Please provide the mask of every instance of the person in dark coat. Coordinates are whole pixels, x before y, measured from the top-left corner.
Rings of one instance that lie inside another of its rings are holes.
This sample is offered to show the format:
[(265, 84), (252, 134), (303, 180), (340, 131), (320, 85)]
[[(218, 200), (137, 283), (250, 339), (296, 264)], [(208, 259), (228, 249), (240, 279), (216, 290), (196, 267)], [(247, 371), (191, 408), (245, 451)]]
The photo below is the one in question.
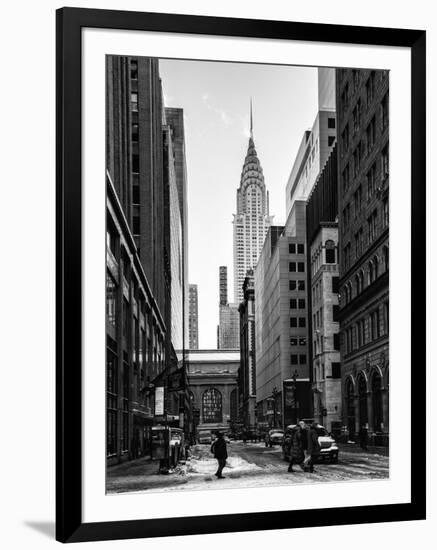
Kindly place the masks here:
[(293, 465), (298, 463), (303, 470), (304, 450), (307, 446), (307, 441), (305, 429), (305, 423), (302, 421), (300, 421), (293, 431), (291, 435), (290, 446), (289, 450), (290, 452), (290, 463), (288, 468), (288, 472), (293, 472)]
[(362, 425), (359, 431), (359, 433), (360, 447), (365, 451), (369, 450), (368, 449), (368, 431), (366, 425)]
[(218, 468), (215, 474), (219, 480), (225, 477), (221, 474), (226, 463), (226, 459), (228, 458), (227, 449), (226, 443), (224, 439), (223, 433), (219, 432), (217, 434), (217, 438), (214, 442), (211, 447), (211, 451), (214, 455), (218, 462)]
[(307, 462), (307, 468), (310, 473), (314, 473), (314, 464), (318, 457), (320, 453), (320, 445), (318, 439), (317, 427), (317, 423), (313, 422), (308, 430), (307, 435), (308, 446), (307, 447), (307, 451), (309, 458)]

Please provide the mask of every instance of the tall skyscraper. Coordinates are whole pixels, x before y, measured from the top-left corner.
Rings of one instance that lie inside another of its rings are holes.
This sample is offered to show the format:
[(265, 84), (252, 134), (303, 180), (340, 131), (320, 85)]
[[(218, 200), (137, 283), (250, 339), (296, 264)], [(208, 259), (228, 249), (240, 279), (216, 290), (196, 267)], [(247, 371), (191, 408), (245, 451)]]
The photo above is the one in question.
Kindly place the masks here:
[[(106, 341), (107, 345), (106, 366), (107, 371), (106, 446), (108, 465), (150, 453), (151, 430), (156, 421), (153, 409), (153, 398), (149, 388), (164, 385), (171, 375), (185, 366), (180, 352), (184, 347), (184, 292), (187, 254), (183, 231), (186, 225), (186, 182), (184, 178), (183, 111), (179, 109), (166, 111), (163, 102), (158, 59), (109, 55), (106, 59), (106, 155), (107, 207), (106, 302), (107, 306)], [(188, 393), (184, 390), (173, 390), (165, 395), (166, 412), (170, 415), (178, 414), (183, 403), (186, 419), (189, 413)]]
[(219, 304), (222, 305), (227, 305), (228, 303), (228, 298), (227, 275), (227, 266), (220, 266), (219, 269)]
[(198, 289), (197, 284), (189, 284), (189, 350), (197, 350), (199, 346), (198, 335)]
[(239, 349), (239, 339), (240, 331), (238, 305), (236, 304), (228, 303), (227, 280), (227, 266), (220, 266), (219, 271), (219, 324), (217, 334), (217, 345), (218, 349)]
[(269, 215), (269, 203), (268, 192), (265, 185), (263, 171), (255, 147), (253, 135), (252, 101), (250, 107), (250, 135), (248, 148), (241, 174), (240, 185), (237, 191), (237, 212), (234, 216), (233, 224), (234, 230), (234, 303), (239, 304), (243, 299), (243, 284), (248, 270), (255, 268), (268, 230), (272, 223), (273, 217)]

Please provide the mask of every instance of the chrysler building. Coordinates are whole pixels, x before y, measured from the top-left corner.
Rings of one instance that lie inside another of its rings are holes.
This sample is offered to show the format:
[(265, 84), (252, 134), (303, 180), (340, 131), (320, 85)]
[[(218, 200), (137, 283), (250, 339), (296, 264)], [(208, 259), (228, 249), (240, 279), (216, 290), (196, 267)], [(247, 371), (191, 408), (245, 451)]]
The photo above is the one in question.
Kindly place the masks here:
[(269, 214), (269, 196), (265, 186), (263, 172), (256, 152), (253, 135), (252, 101), (250, 107), (250, 135), (248, 148), (241, 174), (240, 185), (237, 191), (237, 212), (234, 216), (233, 225), (234, 233), (234, 302), (238, 305), (243, 299), (243, 285), (248, 269), (255, 269), (265, 238), (273, 219)]

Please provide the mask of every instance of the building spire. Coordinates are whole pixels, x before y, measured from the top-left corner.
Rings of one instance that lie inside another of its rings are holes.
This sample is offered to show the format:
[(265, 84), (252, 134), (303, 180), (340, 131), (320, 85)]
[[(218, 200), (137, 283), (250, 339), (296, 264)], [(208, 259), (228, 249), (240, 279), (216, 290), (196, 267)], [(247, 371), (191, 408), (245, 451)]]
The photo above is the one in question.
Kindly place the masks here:
[(250, 136), (253, 140), (253, 123), (252, 106), (252, 96), (250, 99)]

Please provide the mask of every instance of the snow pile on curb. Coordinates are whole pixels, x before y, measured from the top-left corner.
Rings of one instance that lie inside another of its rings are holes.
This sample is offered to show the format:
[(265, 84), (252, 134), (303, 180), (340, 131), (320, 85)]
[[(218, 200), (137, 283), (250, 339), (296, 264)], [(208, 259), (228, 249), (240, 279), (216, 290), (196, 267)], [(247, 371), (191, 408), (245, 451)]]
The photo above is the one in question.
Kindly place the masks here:
[[(198, 474), (203, 475), (214, 474), (217, 469), (217, 461), (214, 459), (206, 458), (200, 459), (192, 458), (186, 469), (187, 474)], [(259, 470), (263, 470), (260, 466), (249, 462), (237, 456), (235, 457), (232, 456), (227, 458), (226, 468), (232, 469), (233, 472), (245, 472)]]

